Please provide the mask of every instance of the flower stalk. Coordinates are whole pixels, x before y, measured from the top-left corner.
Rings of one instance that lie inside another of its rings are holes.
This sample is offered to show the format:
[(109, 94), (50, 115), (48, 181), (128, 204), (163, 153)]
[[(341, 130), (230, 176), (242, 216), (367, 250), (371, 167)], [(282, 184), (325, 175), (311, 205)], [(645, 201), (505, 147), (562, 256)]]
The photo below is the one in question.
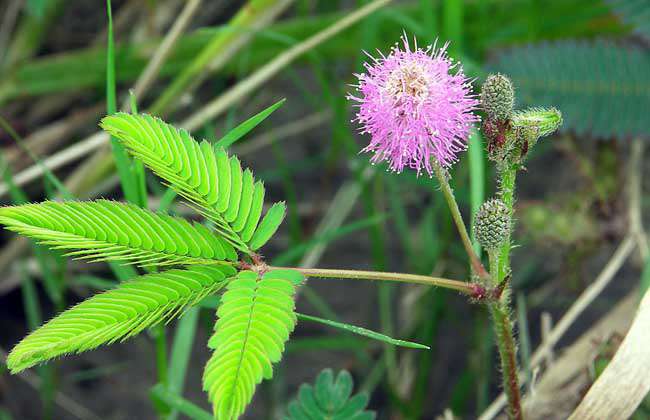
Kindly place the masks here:
[[(365, 64), (365, 72), (357, 75), (356, 93), (347, 96), (358, 109), (355, 120), (360, 124), (360, 132), (371, 135), (370, 143), (362, 151), (374, 153), (371, 163), (387, 161), (389, 169), (396, 172), (409, 168), (436, 176), (469, 260), (474, 283), (416, 275), (339, 270), (300, 269), (306, 276), (398, 281), (426, 284), (461, 291), (476, 301), (487, 304), (493, 321), (503, 375), (503, 385), (509, 401), (508, 418), (519, 420), (523, 418), (517, 366), (517, 346), (510, 317), (511, 278), (510, 257), (512, 222), (516, 174), (539, 139), (552, 133), (562, 124), (562, 113), (554, 108), (534, 108), (515, 110), (515, 89), (509, 78), (501, 74), (490, 75), (482, 86), (480, 100), (472, 93), (470, 80), (465, 77), (461, 66), (456, 69), (446, 52), (447, 47), (412, 48), (404, 36), (401, 45), (396, 44), (388, 55), (375, 58)], [(471, 127), (481, 119), (474, 113), (478, 104), (484, 112), (482, 130), (487, 142), (488, 157), (494, 162), (499, 174), (499, 195), (481, 206), (474, 224), (477, 241), (489, 254), (489, 273), (475, 251), (449, 181), (448, 168), (458, 160), (458, 153), (466, 149)]]
[(440, 184), (443, 195), (446, 201), (466, 252), (469, 258), (473, 270), (481, 279), (489, 279), (490, 276), (473, 249), (472, 243), (454, 195), (448, 181), (446, 171), (438, 163), (433, 163), (434, 172)]
[[(523, 416), (521, 405), (521, 394), (518, 375), (517, 354), (517, 346), (510, 318), (510, 298), (511, 292), (509, 283), (503, 289), (503, 293), (498, 301), (488, 305), (490, 313), (493, 319), (496, 340), (501, 363), (503, 385), (508, 401), (508, 417), (512, 419), (521, 420)], [(490, 253), (490, 269), (493, 274), (495, 287), (499, 287), (506, 279), (510, 272), (510, 253), (511, 243), (509, 231), (500, 249)], [(500, 186), (499, 193), (502, 201), (506, 208), (511, 224), (513, 215), (514, 195), (517, 165), (510, 165), (502, 169), (500, 176)]]
[(510, 419), (523, 420), (523, 415), (521, 407), (521, 395), (518, 376), (518, 371), (516, 353), (516, 342), (514, 336), (510, 319), (509, 300), (505, 297), (496, 302), (488, 304), (488, 307), (493, 320), (502, 373), (503, 385), (508, 401), (508, 416)]
[(487, 116), (483, 123), (484, 133), (488, 140), (489, 158), (495, 162), (499, 175), (499, 200), (492, 203), (485, 203), (487, 211), (481, 216), (483, 224), (481, 232), (483, 240), (495, 245), (492, 249), (488, 249), (490, 270), (492, 276), (491, 289), (499, 291), (498, 298), (487, 303), (493, 322), (502, 371), (503, 388), (506, 393), (508, 401), (508, 418), (518, 420), (523, 419), (517, 361), (517, 346), (510, 317), (510, 299), (511, 295), (510, 272), (510, 256), (515, 184), (517, 171), (521, 168), (527, 157), (528, 153), (536, 144), (539, 139), (554, 132), (562, 124), (562, 115), (558, 109), (531, 108), (521, 111), (514, 111), (514, 88), (508, 77), (501, 75), (490, 75), (482, 86), (481, 105)]

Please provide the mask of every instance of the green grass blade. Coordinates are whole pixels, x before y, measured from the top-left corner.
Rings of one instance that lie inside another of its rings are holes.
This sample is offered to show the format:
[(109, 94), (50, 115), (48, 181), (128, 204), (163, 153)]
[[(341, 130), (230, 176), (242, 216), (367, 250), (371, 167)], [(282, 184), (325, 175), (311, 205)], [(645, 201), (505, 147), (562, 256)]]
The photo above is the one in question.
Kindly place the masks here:
[[(62, 288), (63, 282), (61, 270), (52, 269), (51, 265), (55, 264), (60, 266), (62, 258), (50, 252), (45, 247), (41, 247), (32, 241), (32, 249), (43, 275), (43, 281), (46, 291), (57, 309), (60, 310), (64, 307)], [(24, 204), (28, 202), (28, 198), (25, 192), (15, 184), (9, 167), (0, 150), (0, 167), (2, 167), (2, 178), (8, 186), (11, 201), (16, 205)], [(19, 144), (24, 145), (21, 138), (9, 127), (11, 134)], [(0, 119), (0, 122), (5, 123), (7, 122)], [(29, 149), (25, 148), (29, 153)], [(38, 159), (33, 156), (32, 158)], [(51, 173), (50, 175), (55, 178)]]
[[(182, 395), (186, 377), (187, 369), (192, 350), (195, 335), (198, 324), (198, 319), (200, 311), (200, 307), (194, 307), (189, 309), (179, 321), (172, 346), (171, 356), (168, 371), (169, 378), (167, 388), (170, 393), (177, 395)], [(173, 420), (177, 418), (179, 409), (174, 409), (167, 418), (167, 420)]]
[(23, 304), (25, 309), (25, 313), (29, 330), (32, 331), (39, 327), (42, 322), (42, 315), (40, 307), (40, 304), (36, 288), (31, 278), (28, 274), (25, 266), (21, 263), (21, 279)]
[(215, 68), (214, 62), (217, 57), (228, 57), (229, 53), (219, 56), (229, 48), (238, 47), (242, 40), (246, 40), (251, 27), (257, 26), (266, 19), (274, 17), (278, 13), (280, 4), (277, 0), (248, 0), (229, 21), (227, 26), (220, 31), (215, 32), (203, 48), (194, 55), (192, 60), (182, 67), (182, 71), (168, 86), (151, 107), (151, 112), (157, 114), (164, 114), (170, 110), (173, 102), (185, 91), (204, 77), (203, 73), (208, 69), (214, 72)]
[[(26, 152), (33, 161), (42, 168), (45, 176), (50, 183), (57, 188), (58, 192), (66, 199), (72, 199), (73, 195), (43, 162), (40, 158), (33, 153), (29, 147), (27, 147), (24, 141), (4, 118), (0, 116), (0, 126), (5, 129), (10, 136), (22, 150)], [(11, 189), (11, 184), (9, 184), (9, 185)]]
[[(146, 208), (148, 207), (147, 198), (147, 190), (146, 177), (145, 173), (144, 164), (140, 160), (135, 159), (132, 163), (132, 170), (136, 185), (137, 185), (138, 195), (140, 201), (139, 206)], [(129, 93), (130, 109), (133, 114), (138, 114), (138, 108), (137, 99), (133, 90), (130, 90)]]
[(75, 284), (92, 288), (93, 289), (101, 291), (105, 291), (113, 288), (117, 286), (117, 283), (113, 280), (108, 279), (96, 276), (83, 274), (73, 278), (72, 281)]
[[(116, 138), (111, 137), (111, 144), (117, 170), (119, 175), (122, 188), (126, 199), (130, 202), (141, 206), (143, 203), (140, 197), (138, 186), (131, 168), (131, 163), (126, 151)], [(116, 95), (115, 55), (113, 31), (112, 13), (111, 0), (106, 0), (106, 4), (108, 20), (107, 39), (106, 74), (106, 90), (107, 112), (109, 115), (117, 112)]]
[(0, 169), (2, 176), (3, 181), (7, 184), (10, 197), (12, 201), (15, 205), (23, 204), (28, 202), (28, 198), (24, 191), (17, 186), (14, 181), (8, 162), (5, 160), (4, 153), (0, 149)]
[(300, 313), (296, 313), (297, 317), (300, 320), (312, 321), (347, 331), (389, 344), (397, 346), (418, 349), (430, 349), (430, 347), (422, 344), (396, 339), (390, 337), (365, 328), (360, 327), (345, 323), (333, 321)]
[(281, 106), (282, 106), (287, 99), (282, 99), (240, 124), (229, 132), (216, 142), (216, 147), (220, 147), (227, 148), (240, 139), (262, 122)]
[(463, 44), (463, 28), (464, 0), (444, 0), (442, 6), (442, 15), (443, 32), (447, 40), (451, 41), (450, 48), (450, 52), (452, 55), (456, 55), (462, 50)]
[(151, 393), (152, 397), (165, 404), (170, 408), (176, 410), (194, 420), (213, 420), (213, 416), (206, 411), (178, 395), (171, 392), (162, 384), (158, 384), (152, 389)]
[(284, 266), (298, 259), (311, 249), (320, 244), (329, 244), (336, 240), (352, 233), (366, 229), (370, 226), (383, 222), (387, 217), (382, 214), (376, 216), (362, 219), (337, 228), (328, 230), (319, 235), (314, 237), (310, 240), (302, 243), (290, 248), (276, 256), (273, 260), (273, 265), (278, 266)]
[(286, 344), (286, 353), (323, 351), (336, 350), (358, 351), (366, 348), (368, 341), (365, 339), (353, 335), (343, 334), (338, 334), (333, 336), (318, 337), (293, 338)]
[[(34, 282), (27, 272), (25, 265), (21, 263), (20, 272), (22, 278), (21, 283), (21, 288), (24, 308), (29, 330), (32, 331), (39, 327), (42, 322), (42, 316), (41, 307), (36, 288)], [(42, 381), (39, 386), (39, 396), (43, 403), (43, 417), (50, 418), (52, 409), (53, 397), (55, 390), (53, 366), (39, 366), (37, 371)]]
[(428, 35), (425, 39), (428, 43), (432, 43), (435, 39), (436, 29), (436, 4), (430, 0), (419, 0), (420, 8), (421, 20), (424, 27)]

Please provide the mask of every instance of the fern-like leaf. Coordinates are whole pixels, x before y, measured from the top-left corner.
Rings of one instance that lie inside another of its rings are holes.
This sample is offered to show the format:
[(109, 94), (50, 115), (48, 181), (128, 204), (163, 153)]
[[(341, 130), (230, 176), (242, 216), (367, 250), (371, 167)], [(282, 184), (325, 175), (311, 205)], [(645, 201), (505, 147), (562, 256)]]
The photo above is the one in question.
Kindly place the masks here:
[(226, 260), (236, 261), (237, 255), (231, 244), (215, 235), (205, 227), (199, 224), (191, 224), (183, 219), (150, 212), (133, 205), (104, 200), (99, 200), (94, 202), (48, 202), (0, 208), (0, 223), (6, 224), (8, 229), (36, 239), (41, 243), (56, 249), (65, 250), (69, 256), (97, 261), (116, 260), (126, 263), (148, 266), (152, 265), (161, 266), (176, 264), (218, 264)]
[(365, 410), (369, 398), (364, 394), (358, 394), (352, 397), (353, 383), (351, 375), (345, 370), (341, 371), (335, 378), (331, 369), (324, 369), (317, 377), (314, 385), (308, 384), (301, 385), (296, 399), (289, 403), (287, 415), (284, 420), (320, 420), (324, 419), (339, 420), (371, 420), (375, 418), (374, 412)]
[(195, 304), (207, 296), (214, 293), (223, 287), (229, 278), (235, 276), (235, 269), (230, 266), (193, 266), (187, 269), (175, 269), (161, 273), (144, 275), (120, 284), (117, 288), (98, 294), (62, 313), (29, 335), (16, 345), (7, 358), (7, 365), (14, 373), (61, 355), (81, 352), (128, 338), (155, 324), (171, 320), (185, 308)]
[(564, 118), (563, 129), (575, 131), (578, 135), (589, 134), (604, 138), (625, 138), (650, 134), (650, 121), (647, 117), (647, 111), (650, 107), (650, 55), (639, 49), (618, 45), (604, 41), (593, 42), (562, 42), (515, 48), (503, 55), (494, 63), (493, 68), (511, 77), (517, 90), (517, 98), (527, 105), (556, 107), (561, 110)]
[(304, 280), (302, 274), (294, 270), (273, 270), (266, 273), (260, 278), (256, 273), (249, 271), (241, 271), (236, 278), (229, 283), (221, 301), (217, 314), (219, 318), (215, 327), (215, 333), (207, 345), (215, 351), (207, 364), (204, 373), (204, 388), (213, 404), (215, 417), (219, 420), (233, 420), (241, 415), (252, 398), (256, 386), (263, 378), (270, 379), (273, 373), (272, 364), (280, 360), (284, 349), (284, 344), (296, 324), (296, 316), (294, 312), (294, 296), (296, 285)]
[[(188, 133), (149, 115), (138, 115), (119, 113), (104, 118), (101, 123), (102, 128), (121, 141), (133, 156), (141, 161), (155, 173), (166, 181), (174, 190), (197, 206), (199, 211), (215, 223), (217, 231), (243, 252), (250, 253), (264, 244), (276, 230), (284, 217), (285, 207), (283, 203), (276, 204), (260, 223), (264, 200), (265, 190), (262, 182), (255, 180), (250, 169), (243, 170), (237, 157), (228, 155), (223, 148), (214, 148), (208, 141), (196, 142)], [(263, 233), (256, 232), (261, 228), (265, 229)]]

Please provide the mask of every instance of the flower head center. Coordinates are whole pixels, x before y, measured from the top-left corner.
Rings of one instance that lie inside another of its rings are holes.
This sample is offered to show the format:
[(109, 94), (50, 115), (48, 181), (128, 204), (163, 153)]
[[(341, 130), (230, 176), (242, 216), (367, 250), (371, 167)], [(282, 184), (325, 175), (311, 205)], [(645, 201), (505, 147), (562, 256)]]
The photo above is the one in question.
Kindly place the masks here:
[(395, 101), (397, 102), (409, 97), (417, 102), (421, 102), (427, 99), (429, 95), (429, 82), (426, 71), (421, 64), (414, 62), (405, 63), (394, 69), (388, 76), (385, 86), (385, 93)]

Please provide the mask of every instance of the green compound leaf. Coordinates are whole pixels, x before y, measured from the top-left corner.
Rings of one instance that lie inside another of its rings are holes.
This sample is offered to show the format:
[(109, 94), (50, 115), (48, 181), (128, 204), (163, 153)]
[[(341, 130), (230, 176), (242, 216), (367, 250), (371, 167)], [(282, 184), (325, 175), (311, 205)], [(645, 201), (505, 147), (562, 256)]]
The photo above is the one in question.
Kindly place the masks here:
[[(197, 206), (199, 211), (216, 224), (215, 229), (242, 252), (252, 253), (251, 242), (260, 221), (264, 200), (265, 189), (262, 183), (254, 180), (252, 172), (247, 169), (243, 171), (236, 156), (229, 157), (223, 148), (215, 148), (207, 141), (197, 142), (184, 130), (179, 130), (157, 118), (145, 114), (137, 115), (118, 113), (104, 118), (101, 123), (102, 128), (121, 141), (133, 156), (140, 160), (155, 173), (168, 182), (174, 190)], [(259, 234), (255, 242), (256, 247), (262, 246), (267, 235)]]
[(54, 249), (69, 251), (66, 255), (81, 259), (90, 259), (96, 261), (116, 260), (121, 262), (146, 266), (205, 264), (222, 264), (224, 260), (236, 261), (237, 255), (231, 244), (215, 235), (201, 224), (191, 224), (184, 219), (151, 212), (133, 205), (104, 200), (92, 202), (48, 202), (0, 208), (0, 223), (6, 224), (8, 229), (32, 238)]
[(296, 323), (296, 316), (294, 310), (294, 296), (297, 284), (304, 280), (301, 273), (291, 270), (273, 270), (266, 273), (260, 278), (255, 272), (243, 271), (227, 285), (227, 291), (223, 294), (217, 314), (219, 318), (215, 327), (215, 332), (207, 345), (215, 351), (206, 366), (203, 377), (203, 386), (213, 404), (215, 418), (219, 420), (230, 420), (238, 418), (252, 399), (256, 385), (264, 379), (269, 379), (273, 376), (272, 364), (280, 360), (284, 349), (284, 345)]
[(625, 138), (650, 134), (650, 120), (647, 116), (647, 111), (650, 107), (650, 55), (645, 51), (604, 41), (591, 42), (562, 42), (515, 48), (500, 57), (492, 66), (495, 70), (510, 76), (517, 90), (517, 99), (525, 105), (556, 107), (562, 112), (564, 123), (561, 129), (574, 131), (579, 135), (590, 134), (603, 138)]
[(187, 269), (175, 269), (161, 273), (144, 275), (120, 284), (117, 288), (98, 294), (62, 313), (29, 335), (16, 345), (7, 358), (7, 366), (15, 373), (55, 357), (71, 353), (78, 353), (95, 348), (102, 344), (107, 344), (126, 339), (137, 334), (146, 328), (162, 322), (167, 322), (180, 314), (184, 309), (197, 303), (205, 297), (219, 291), (236, 272), (234, 268), (225, 266), (193, 266)]
[(351, 375), (346, 370), (340, 371), (335, 380), (331, 369), (325, 369), (317, 377), (314, 385), (306, 384), (301, 385), (296, 399), (288, 404), (288, 414), (283, 420), (320, 420), (324, 419), (337, 420), (371, 420), (375, 418), (375, 413), (365, 410), (369, 398), (364, 394), (359, 394), (352, 397), (353, 383)]
[(349, 324), (338, 322), (304, 314), (297, 313), (297, 319), (316, 322), (336, 328), (351, 332), (355, 334), (393, 345), (409, 348), (430, 350), (430, 347), (422, 344), (403, 340), (395, 339), (389, 336), (361, 327)]

